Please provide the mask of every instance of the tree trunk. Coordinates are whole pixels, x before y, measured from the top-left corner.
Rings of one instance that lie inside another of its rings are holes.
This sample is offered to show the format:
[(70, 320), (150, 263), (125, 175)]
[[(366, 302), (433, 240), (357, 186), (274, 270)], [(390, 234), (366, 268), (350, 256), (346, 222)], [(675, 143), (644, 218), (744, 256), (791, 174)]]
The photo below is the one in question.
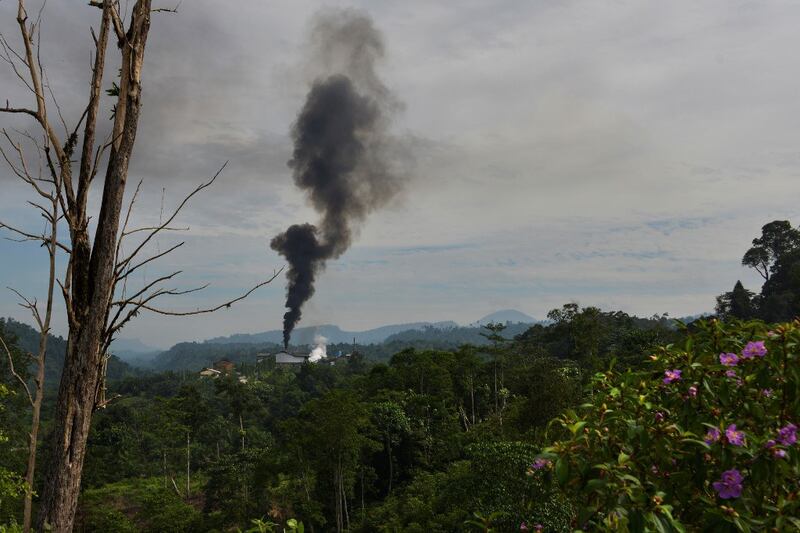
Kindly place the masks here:
[(37, 453), (38, 434), (40, 425), (40, 419), (41, 407), (44, 394), (44, 360), (46, 351), (47, 339), (46, 331), (40, 338), (40, 354), (37, 363), (36, 392), (32, 408), (32, 415), (31, 430), (29, 436), (29, 451), (25, 478), (26, 484), (26, 490), (24, 502), (23, 529), (26, 533), (31, 530), (32, 512), (32, 496), (35, 477), (35, 472)]
[(243, 453), (245, 450), (245, 435), (242, 416), (243, 415), (239, 414), (240, 429), (241, 441), (241, 447)]
[(32, 406), (32, 413), (31, 430), (29, 436), (29, 452), (26, 470), (26, 491), (24, 500), (23, 531), (27, 533), (31, 530), (32, 518), (32, 501), (37, 455), (38, 436), (40, 425), (40, 415), (44, 394), (45, 366), (49, 333), (52, 316), (53, 300), (56, 272), (57, 237), (60, 185), (57, 183), (52, 201), (52, 217), (50, 231), (50, 239), (47, 246), (49, 255), (49, 270), (47, 300), (44, 319), (40, 324), (39, 351), (36, 360), (37, 366), (36, 383), (36, 390)]
[(187, 446), (186, 453), (187, 457), (186, 470), (186, 497), (188, 501), (190, 494), (190, 437), (187, 432)]
[[(71, 260), (72, 282), (71, 316), (67, 349), (56, 407), (53, 440), (38, 521), (38, 529), (65, 532), (71, 531), (77, 506), (86, 447), (92, 415), (95, 408), (103, 364), (106, 326), (115, 280), (116, 243), (129, 163), (133, 150), (141, 105), (141, 73), (144, 50), (150, 24), (151, 0), (138, 0), (132, 11), (130, 27), (122, 44), (120, 93), (116, 109), (112, 143), (105, 178), (102, 200), (93, 249), (86, 265), (86, 255), (78, 252), (83, 245), (74, 241)], [(85, 235), (85, 227), (76, 236), (80, 241)], [(104, 16), (108, 16), (108, 10), (104, 9)]]
[(475, 409), (474, 386), (474, 378), (470, 378), (470, 387), (471, 409), (471, 414), (472, 424), (474, 427), (475, 423)]
[(392, 452), (391, 447), (391, 442), (389, 437), (387, 435), (387, 449), (389, 464), (389, 477), (388, 494), (390, 495), (392, 492), (393, 470)]

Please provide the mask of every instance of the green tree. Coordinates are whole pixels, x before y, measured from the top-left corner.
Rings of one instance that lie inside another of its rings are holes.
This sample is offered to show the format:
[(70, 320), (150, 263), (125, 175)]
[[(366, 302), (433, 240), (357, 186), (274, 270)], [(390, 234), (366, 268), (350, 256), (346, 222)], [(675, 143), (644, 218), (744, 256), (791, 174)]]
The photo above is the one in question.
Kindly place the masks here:
[(410, 433), (411, 430), (409, 421), (403, 409), (398, 403), (387, 401), (373, 405), (372, 410), (372, 419), (374, 425), (381, 435), (386, 451), (388, 462), (389, 477), (388, 484), (388, 493), (391, 494), (394, 475), (392, 447), (398, 445), (403, 437)]
[(499, 416), (502, 423), (502, 409), (500, 404), (501, 394), (500, 390), (504, 388), (504, 361), (505, 349), (508, 339), (502, 336), (502, 332), (506, 329), (507, 325), (493, 322), (482, 326), (489, 332), (480, 334), (491, 342), (490, 352), (492, 356), (493, 363), (494, 385), (494, 404), (495, 414)]
[(303, 407), (299, 418), (302, 422), (295, 427), (295, 433), (292, 437), (313, 464), (321, 479), (328, 479), (322, 494), (333, 494), (333, 504), (336, 523), (336, 530), (340, 532), (350, 528), (350, 508), (349, 501), (352, 497), (360, 457), (363, 448), (371, 446), (374, 450), (376, 443), (367, 436), (369, 421), (365, 407), (351, 390), (332, 390), (318, 399), (312, 400)]
[(752, 242), (753, 246), (745, 253), (742, 259), (742, 265), (747, 266), (755, 270), (768, 282), (775, 269), (777, 264), (783, 256), (800, 248), (800, 230), (792, 228), (789, 221), (776, 220), (763, 226), (761, 236), (756, 238)]
[(745, 289), (741, 282), (737, 280), (733, 290), (725, 293), (717, 297), (716, 311), (721, 317), (728, 318), (737, 318), (743, 320), (748, 320), (755, 317), (754, 294), (750, 291)]
[[(10, 499), (15, 499), (25, 492), (25, 484), (23, 480), (17, 473), (10, 471), (5, 468), (0, 467), (0, 509), (3, 503)], [(11, 394), (5, 384), (0, 383), (0, 400)], [(3, 431), (0, 431), (0, 443), (6, 442), (8, 438)], [(0, 409), (2, 409), (2, 404), (0, 404)]]

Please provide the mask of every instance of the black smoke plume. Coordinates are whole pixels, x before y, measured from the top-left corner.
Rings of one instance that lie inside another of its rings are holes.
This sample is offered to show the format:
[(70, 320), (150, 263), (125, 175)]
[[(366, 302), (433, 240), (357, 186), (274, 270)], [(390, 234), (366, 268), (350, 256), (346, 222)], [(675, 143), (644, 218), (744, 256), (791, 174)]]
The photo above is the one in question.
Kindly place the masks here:
[(327, 12), (317, 16), (312, 34), (312, 66), (317, 67), (318, 75), (312, 83), (304, 105), (292, 127), (293, 156), (288, 165), (292, 169), (294, 183), (305, 191), (311, 204), (320, 215), (318, 224), (296, 224), (272, 239), (271, 247), (285, 257), (289, 264), (286, 306), (283, 329), (284, 345), (288, 346), (292, 331), (302, 316), (302, 306), (314, 293), (314, 281), (328, 260), (337, 258), (348, 249), (359, 226), (369, 213), (387, 203), (400, 188), (400, 179), (391, 169), (391, 142), (386, 133), (389, 114), (398, 106), (375, 73), (375, 62), (383, 56), (382, 38), (367, 16), (351, 10)]

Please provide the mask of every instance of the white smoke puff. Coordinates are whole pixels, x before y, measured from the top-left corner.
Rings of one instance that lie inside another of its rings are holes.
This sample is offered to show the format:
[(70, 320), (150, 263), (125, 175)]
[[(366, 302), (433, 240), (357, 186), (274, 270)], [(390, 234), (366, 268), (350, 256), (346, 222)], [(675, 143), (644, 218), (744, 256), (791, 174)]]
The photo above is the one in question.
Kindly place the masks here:
[(327, 344), (328, 340), (326, 337), (319, 335), (315, 335), (314, 340), (315, 346), (312, 350), (309, 355), (309, 362), (316, 362), (322, 359), (327, 357)]

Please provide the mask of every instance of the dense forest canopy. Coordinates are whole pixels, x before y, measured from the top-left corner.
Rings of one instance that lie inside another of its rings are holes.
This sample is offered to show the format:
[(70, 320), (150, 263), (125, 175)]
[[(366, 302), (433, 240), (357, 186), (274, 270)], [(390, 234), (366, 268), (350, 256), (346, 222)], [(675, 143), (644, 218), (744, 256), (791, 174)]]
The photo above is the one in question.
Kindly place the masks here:
[[(306, 363), (296, 368), (277, 367), (273, 359), (255, 360), (255, 355), (279, 345), (180, 343), (157, 358), (155, 370), (135, 370), (113, 357), (108, 367), (108, 393), (120, 397), (98, 413), (92, 429), (77, 529), (82, 530), (223, 530), (235, 525), (246, 527), (254, 517), (283, 523), (296, 516), (310, 529), (460, 530), (476, 512), (483, 516), (501, 512), (493, 521), (502, 529), (533, 515), (565, 525), (570, 518), (567, 505), (554, 494), (519, 475), (547, 438), (548, 422), (582, 401), (587, 381), (594, 371), (611, 366), (639, 369), (655, 347), (682, 342), (687, 333), (666, 316), (644, 318), (570, 303), (548, 314), (548, 322), (531, 325), (493, 324), (480, 328), (430, 328), (395, 334), (380, 345), (367, 345), (344, 365)], [(23, 457), (14, 442), (24, 439), (25, 408), (16, 395), (4, 398), (3, 420), (9, 436), (2, 465), (11, 472), (20, 470)], [(16, 348), (17, 367), (25, 368), (25, 353), (36, 349), (36, 331), (10, 319), (0, 323), (4, 339)], [(763, 297), (783, 278), (797, 245), (773, 241)], [(196, 372), (223, 356), (237, 364), (235, 372), (212, 379)], [(56, 336), (50, 343), (48, 382), (57, 382), (64, 341)], [(750, 295), (743, 305), (735, 294), (720, 313), (761, 308)], [(0, 501), (11, 517), (17, 508), (14, 497)], [(790, 285), (781, 287), (784, 301), (793, 300)], [(531, 499), (520, 502), (511, 496), (519, 491)], [(439, 343), (448, 349), (426, 348), (425, 343)], [(5, 372), (6, 388), (17, 388)]]
[[(556, 434), (551, 423), (592, 396), (596, 372), (611, 368), (645, 371), (660, 346), (679, 346), (703, 328), (703, 319), (688, 327), (665, 315), (646, 318), (569, 303), (550, 312), (546, 323), (412, 329), (389, 336), (383, 343), (355, 347), (345, 364), (309, 363), (287, 367), (257, 355), (278, 350), (279, 344), (182, 343), (159, 355), (150, 369), (133, 368), (113, 357), (108, 361), (108, 395), (116, 399), (99, 411), (92, 427), (76, 529), (80, 531), (223, 531), (235, 527), (300, 520), (308, 531), (457, 531), (490, 523), (498, 531), (516, 530), (521, 522), (547, 523), (552, 530), (564, 530), (575, 517), (575, 503), (566, 492), (555, 491), (536, 477), (524, 476), (533, 459)], [(754, 250), (769, 241), (768, 261), (753, 266), (766, 274), (761, 295), (748, 293), (741, 285), (718, 299), (719, 318), (735, 320), (792, 308), (769, 303), (776, 293), (787, 306), (796, 299), (789, 272), (799, 241), (787, 222), (765, 225), (764, 236), (754, 241)], [(10, 477), (22, 468), (27, 406), (18, 393), (3, 397), (3, 467)], [(13, 349), (16, 368), (26, 368), (26, 353), (35, 350), (38, 334), (27, 325), (10, 320), (0, 321), (0, 332)], [(47, 402), (51, 402), (65, 341), (54, 336), (50, 343)], [(234, 371), (206, 377), (197, 372), (223, 358), (235, 363)], [(1, 510), (9, 519), (19, 513), (19, 491), (0, 500)], [(351, 353), (354, 346), (329, 344), (328, 354)], [(4, 388), (19, 392), (5, 364)], [(750, 249), (744, 259), (758, 255)]]

